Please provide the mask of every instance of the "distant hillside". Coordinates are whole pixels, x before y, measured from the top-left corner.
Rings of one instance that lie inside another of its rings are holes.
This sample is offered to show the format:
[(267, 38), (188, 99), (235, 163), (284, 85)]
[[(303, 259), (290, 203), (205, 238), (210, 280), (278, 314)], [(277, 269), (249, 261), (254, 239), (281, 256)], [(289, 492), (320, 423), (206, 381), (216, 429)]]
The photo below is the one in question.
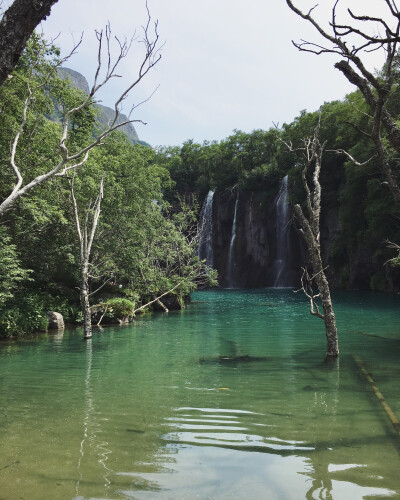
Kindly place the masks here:
[[(69, 68), (62, 67), (57, 70), (60, 77), (65, 80), (69, 79), (72, 85), (87, 94), (89, 94), (89, 86), (85, 77), (78, 72)], [(112, 108), (99, 104), (94, 105), (99, 109), (98, 122), (105, 128), (114, 115), (114, 111)], [(140, 140), (135, 129), (131, 123), (129, 123), (118, 129), (121, 130), (133, 144), (147, 144)], [(117, 122), (120, 123), (128, 119), (125, 115), (121, 114)]]

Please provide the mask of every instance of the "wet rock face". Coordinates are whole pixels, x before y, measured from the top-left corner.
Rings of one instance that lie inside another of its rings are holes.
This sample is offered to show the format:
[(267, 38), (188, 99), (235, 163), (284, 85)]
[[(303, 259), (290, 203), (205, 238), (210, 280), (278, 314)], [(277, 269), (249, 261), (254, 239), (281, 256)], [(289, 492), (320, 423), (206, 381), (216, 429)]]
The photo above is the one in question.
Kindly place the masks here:
[[(282, 269), (277, 263), (283, 253), (278, 249), (277, 212), (277, 199), (279, 195), (278, 191), (267, 201), (264, 193), (258, 192), (240, 191), (238, 199), (236, 192), (215, 192), (213, 199), (212, 224), (213, 259), (214, 267), (218, 270), (220, 287), (257, 288), (277, 286), (277, 269)], [(344, 248), (340, 214), (339, 195), (335, 204), (331, 200), (328, 208), (322, 207), (320, 230), (321, 238), (321, 252), (331, 288), (370, 289), (388, 292), (400, 292), (400, 268), (393, 268), (384, 265), (382, 258), (371, 252), (371, 248), (379, 248), (382, 242), (376, 241), (367, 246), (360, 244), (353, 248)], [(301, 268), (308, 264), (308, 253), (300, 233), (294, 228), (292, 208), (288, 207), (289, 213), (286, 240), (287, 248), (283, 255), (286, 261), (278, 286), (300, 287)], [(232, 245), (232, 235), (235, 207), (237, 199), (235, 233), (235, 237)], [(338, 181), (334, 191), (340, 192), (340, 185)]]
[[(274, 286), (275, 280), (274, 262), (277, 253), (276, 236), (276, 208), (273, 199), (266, 204), (262, 193), (246, 192), (240, 192), (237, 206), (235, 239), (232, 251), (232, 264), (228, 266), (236, 198), (236, 194), (216, 192), (214, 196), (213, 213), (213, 235), (214, 267), (218, 270), (220, 285), (224, 287), (230, 286), (244, 288), (252, 288)], [(297, 286), (299, 282), (299, 270), (304, 260), (304, 253), (299, 236), (293, 227), (287, 227), (288, 235), (288, 246), (285, 282), (284, 286)]]

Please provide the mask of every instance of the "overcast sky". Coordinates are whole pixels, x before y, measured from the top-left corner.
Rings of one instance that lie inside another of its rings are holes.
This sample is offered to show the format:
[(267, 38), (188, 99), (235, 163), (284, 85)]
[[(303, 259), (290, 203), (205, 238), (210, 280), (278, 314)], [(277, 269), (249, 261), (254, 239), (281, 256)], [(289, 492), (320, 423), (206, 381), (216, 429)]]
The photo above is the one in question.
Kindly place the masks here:
[[(165, 44), (162, 50), (162, 60), (134, 93), (125, 108), (148, 97), (159, 84), (158, 89), (149, 101), (136, 110), (134, 118), (145, 120), (147, 125), (135, 125), (140, 138), (154, 145), (179, 145), (187, 139), (198, 141), (223, 139), (231, 134), (234, 128), (249, 132), (255, 129), (267, 129), (275, 123), (291, 122), (301, 109), (316, 110), (325, 101), (343, 98), (352, 88), (333, 66), (335, 59), (330, 56), (317, 56), (298, 52), (290, 40), (318, 40), (313, 30), (287, 7), (285, 0), (167, 0), (148, 0), (152, 18), (158, 19), (160, 39)], [(45, 36), (52, 37), (60, 33), (57, 42), (66, 54), (84, 31), (84, 40), (77, 53), (66, 65), (80, 72), (91, 82), (96, 68), (96, 39), (93, 30), (102, 28), (109, 21), (114, 35), (130, 37), (136, 28), (139, 37), (141, 27), (146, 21), (145, 0), (59, 0), (52, 10), (51, 16), (42, 25)], [(114, 81), (101, 96), (104, 104), (111, 105), (120, 90), (135, 76), (141, 48), (137, 44), (119, 69), (124, 78)], [(384, 9), (384, 0), (345, 0), (344, 5), (353, 5), (357, 13), (364, 14), (367, 8)], [(320, 0), (321, 5), (316, 11), (317, 16), (328, 20), (330, 0)], [(382, 61), (376, 53), (370, 56), (370, 66), (379, 67)], [(304, 9), (313, 5), (316, 1), (298, 0), (294, 3)]]

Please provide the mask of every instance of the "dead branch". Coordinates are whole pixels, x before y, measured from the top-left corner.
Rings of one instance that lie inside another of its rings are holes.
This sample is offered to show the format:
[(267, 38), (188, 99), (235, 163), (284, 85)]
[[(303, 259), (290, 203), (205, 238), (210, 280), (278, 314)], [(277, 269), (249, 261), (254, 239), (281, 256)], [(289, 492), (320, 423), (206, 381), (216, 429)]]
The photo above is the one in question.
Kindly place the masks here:
[(377, 155), (374, 155), (367, 160), (363, 162), (359, 162), (351, 155), (346, 151), (342, 149), (338, 149), (332, 150), (328, 149), (325, 151), (330, 152), (332, 152), (338, 155), (344, 155), (353, 163), (357, 166), (364, 166), (368, 164), (373, 160), (377, 158)]
[[(114, 115), (105, 130), (98, 135), (93, 141), (76, 152), (71, 154), (68, 148), (69, 127), (72, 117), (93, 104), (97, 93), (102, 88), (113, 78), (119, 77), (117, 70), (122, 60), (127, 56), (132, 43), (126, 41), (122, 42), (116, 37), (119, 51), (113, 63), (111, 59), (111, 30), (108, 24), (104, 31), (96, 31), (96, 37), (98, 41), (97, 67), (94, 78), (93, 84), (89, 93), (79, 105), (66, 111), (63, 120), (59, 145), (59, 153), (60, 159), (56, 165), (48, 169), (46, 173), (38, 176), (23, 186), (23, 178), (20, 167), (16, 163), (17, 148), (27, 120), (27, 112), (37, 93), (45, 87), (59, 66), (70, 58), (75, 52), (81, 41), (74, 47), (70, 54), (62, 59), (53, 66), (44, 77), (44, 81), (32, 89), (28, 78), (28, 96), (25, 101), (21, 123), (12, 143), (10, 164), (16, 178), (16, 182), (11, 192), (0, 205), (0, 216), (12, 207), (19, 198), (49, 179), (56, 176), (66, 176), (70, 170), (76, 170), (87, 162), (90, 152), (101, 144), (112, 132), (129, 123), (141, 122), (141, 120), (131, 118), (131, 114), (138, 106), (133, 105), (126, 121), (118, 122), (121, 112), (122, 103), (132, 91), (161, 59), (159, 44), (158, 23), (154, 22), (154, 32), (151, 36), (151, 17), (148, 10), (147, 24), (143, 29), (143, 39), (139, 42), (145, 45), (145, 53), (139, 67), (136, 79), (127, 86), (116, 100), (114, 106)], [(101, 71), (104, 65), (104, 51), (106, 55), (106, 69), (104, 77), (100, 78)]]
[(165, 292), (149, 302), (134, 310), (133, 314), (134, 314), (145, 308), (158, 301), (163, 297), (171, 293), (181, 285), (182, 285), (182, 282), (179, 282), (179, 283), (169, 290)]
[(100, 326), (102, 320), (108, 309), (108, 305), (106, 305), (102, 315), (101, 316), (96, 326)]
[[(387, 149), (382, 138), (382, 131), (386, 133), (389, 144), (400, 154), (400, 128), (385, 106), (393, 85), (393, 66), (400, 40), (400, 16), (395, 0), (384, 0), (389, 10), (388, 20), (384, 17), (365, 15), (358, 15), (347, 9), (350, 18), (356, 22), (361, 23), (361, 27), (351, 23), (342, 23), (338, 21), (336, 11), (339, 0), (335, 1), (332, 11), (332, 19), (329, 25), (332, 34), (322, 27), (311, 15), (311, 10), (306, 14), (296, 7), (291, 0), (286, 0), (290, 9), (303, 19), (311, 24), (327, 45), (302, 40), (300, 43), (294, 43), (299, 50), (311, 52), (316, 54), (327, 53), (334, 53), (342, 59), (333, 65), (341, 71), (348, 81), (358, 88), (372, 112), (371, 132), (359, 131), (373, 142), (377, 152), (375, 157), (383, 174), (386, 179), (395, 201), (400, 204), (400, 188), (399, 181), (388, 160)], [(385, 62), (382, 74), (378, 76), (367, 69), (361, 57), (363, 52), (369, 52), (383, 49), (385, 56)], [(383, 29), (384, 35), (376, 34), (376, 23)]]
[[(313, 281), (317, 275), (310, 277), (308, 272), (306, 268), (302, 267), (303, 272), (301, 278), (301, 288), (293, 292), (297, 293), (301, 291), (309, 298), (310, 302), (310, 314), (314, 316), (318, 317), (324, 320), (324, 315), (320, 313), (318, 305), (316, 301), (321, 295), (320, 293), (315, 294), (313, 291)], [(322, 272), (325, 270), (321, 270), (317, 274)], [(303, 282), (306, 281), (306, 283)]]
[(399, 258), (400, 254), (400, 245), (397, 244), (388, 240), (385, 241), (387, 248), (395, 250), (398, 254), (396, 257), (391, 258), (387, 260), (384, 264), (386, 266), (388, 263), (393, 262)]

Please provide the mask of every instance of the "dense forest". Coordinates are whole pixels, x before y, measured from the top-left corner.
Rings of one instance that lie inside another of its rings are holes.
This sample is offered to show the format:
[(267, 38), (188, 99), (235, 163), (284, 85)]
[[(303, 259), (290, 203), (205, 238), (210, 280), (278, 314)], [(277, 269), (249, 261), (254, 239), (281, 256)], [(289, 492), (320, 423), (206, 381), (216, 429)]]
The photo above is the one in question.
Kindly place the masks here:
[[(243, 196), (254, 195), (260, 211), (275, 199), (282, 178), (288, 175), (291, 205), (304, 202), (304, 189), (301, 177), (302, 165), (299, 155), (288, 149), (287, 144), (297, 144), (312, 134), (321, 119), (320, 138), (326, 145), (321, 174), (322, 196), (322, 252), (331, 284), (339, 288), (360, 288), (397, 293), (400, 288), (395, 241), (400, 241), (399, 210), (374, 156), (373, 145), (363, 132), (371, 120), (365, 100), (357, 90), (340, 101), (325, 103), (315, 112), (304, 111), (291, 123), (265, 131), (259, 129), (249, 133), (237, 131), (223, 141), (198, 144), (190, 140), (178, 147), (152, 147), (134, 143), (117, 129), (99, 143), (83, 166), (53, 177), (22, 196), (1, 217), (0, 335), (5, 337), (47, 328), (47, 310), (60, 311), (68, 322), (77, 323), (83, 321), (79, 290), (82, 286), (82, 242), (94, 228), (87, 281), (93, 310), (106, 317), (132, 317), (135, 311), (150, 302), (151, 306), (166, 308), (166, 302), (179, 307), (197, 286), (216, 286), (216, 275), (198, 256), (199, 232), (197, 225), (201, 205), (210, 189), (233, 201), (238, 192)], [(86, 95), (58, 72), (48, 72), (60, 61), (58, 49), (34, 34), (12, 75), (0, 89), (1, 153), (0, 188), (2, 201), (8, 197), (15, 182), (15, 173), (9, 164), (18, 163), (27, 184), (59, 161), (59, 142), (65, 114), (85, 101)], [(68, 125), (68, 149), (79, 153), (103, 132), (94, 101), (73, 115)], [(396, 80), (387, 107), (395, 120), (400, 114), (400, 90)], [(390, 152), (389, 161), (396, 168), (396, 152)], [(33, 87), (36, 91), (26, 110), (25, 105)], [(399, 78), (397, 61), (394, 74)], [(357, 158), (357, 166), (349, 157)], [(97, 216), (99, 225), (92, 224)]]
[[(173, 182), (167, 169), (158, 161), (156, 151), (139, 144), (133, 145), (122, 132), (114, 131), (100, 147), (94, 149), (86, 164), (76, 173), (75, 169), (49, 179), (19, 199), (3, 216), (1, 227), (0, 330), (3, 337), (47, 328), (47, 310), (59, 311), (68, 322), (78, 323), (83, 320), (79, 294), (81, 283), (82, 259), (80, 241), (89, 239), (95, 215), (95, 207), (101, 185), (101, 214), (91, 250), (88, 278), (91, 293), (101, 288), (101, 294), (91, 300), (92, 304), (101, 302), (106, 316), (129, 317), (141, 306), (169, 292), (179, 305), (199, 283), (215, 284), (215, 274), (204, 267), (197, 257), (196, 222), (197, 205), (194, 200), (189, 205), (183, 198), (172, 206), (162, 194), (172, 187)], [(49, 79), (49, 70), (59, 58), (58, 48), (47, 45), (42, 38), (34, 35), (11, 77), (0, 89), (1, 115), (1, 200), (7, 199), (15, 184), (15, 172), (10, 167), (10, 145), (14, 144), (23, 120), (24, 126), (13, 161), (19, 166), (26, 184), (59, 163), (59, 143), (64, 113), (85, 101), (88, 97), (54, 72)], [(80, 151), (100, 135), (95, 105), (89, 105), (74, 115), (68, 127), (68, 147), (71, 152)], [(38, 88), (26, 114), (23, 107), (32, 88)]]
[[(235, 198), (235, 192), (239, 191), (244, 195), (258, 193), (259, 205), (267, 207), (276, 198), (280, 180), (288, 174), (290, 201), (291, 205), (304, 202), (305, 194), (301, 177), (302, 163), (299, 154), (290, 152), (285, 144), (300, 144), (302, 138), (311, 136), (321, 115), (320, 139), (327, 144), (321, 173), (322, 195), (321, 241), (331, 283), (338, 288), (356, 288), (397, 292), (400, 286), (396, 254), (388, 241), (398, 241), (400, 236), (399, 219), (400, 212), (375, 159), (368, 161), (373, 155), (373, 144), (360, 132), (368, 118), (367, 107), (359, 92), (353, 92), (340, 101), (324, 103), (318, 112), (302, 112), (292, 123), (284, 124), (280, 129), (256, 130), (249, 134), (238, 131), (223, 141), (199, 144), (189, 141), (178, 148), (164, 148), (157, 153), (161, 156), (160, 162), (169, 170), (175, 187), (165, 194), (171, 202), (177, 192), (181, 196), (195, 195), (203, 200), (210, 188), (222, 192), (228, 192), (231, 198)], [(391, 112), (397, 117), (399, 96), (394, 93), (390, 105)], [(357, 166), (343, 154), (342, 150), (346, 151), (365, 165)], [(391, 162), (396, 165), (396, 158), (393, 152)]]

